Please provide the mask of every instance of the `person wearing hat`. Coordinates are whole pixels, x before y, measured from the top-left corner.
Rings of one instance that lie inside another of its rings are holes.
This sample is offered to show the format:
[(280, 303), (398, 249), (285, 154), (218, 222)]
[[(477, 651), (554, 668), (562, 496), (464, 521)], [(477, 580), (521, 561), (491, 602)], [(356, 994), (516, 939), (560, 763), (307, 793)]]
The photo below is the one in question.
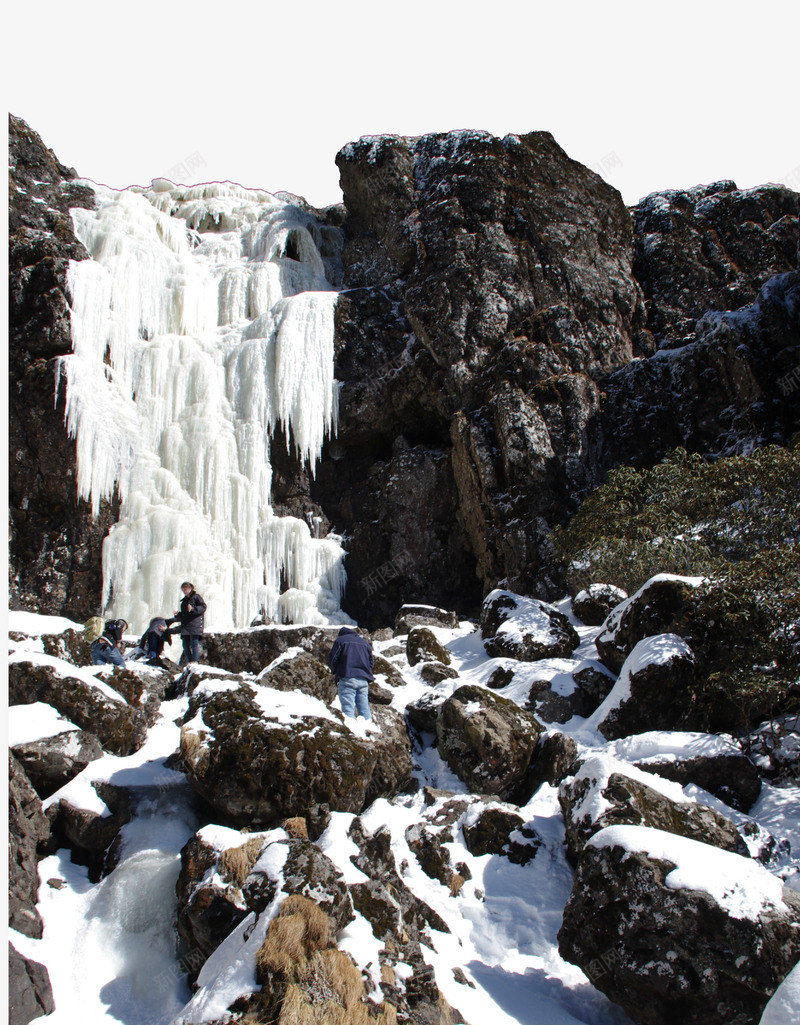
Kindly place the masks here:
[(206, 602), (197, 592), (191, 582), (186, 581), (181, 584), (181, 590), (183, 594), (179, 609), (168, 623), (180, 623), (180, 627), (170, 632), (180, 634), (184, 651), (178, 664), (182, 666), (190, 662), (195, 662), (199, 661), (200, 640), (204, 632), (204, 614), (207, 607)]

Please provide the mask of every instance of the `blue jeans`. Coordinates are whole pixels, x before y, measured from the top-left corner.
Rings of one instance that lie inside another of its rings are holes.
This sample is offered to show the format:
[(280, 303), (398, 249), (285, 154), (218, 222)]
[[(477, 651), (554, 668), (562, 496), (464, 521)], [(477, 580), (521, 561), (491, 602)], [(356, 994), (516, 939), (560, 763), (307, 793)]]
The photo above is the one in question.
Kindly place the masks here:
[(94, 641), (91, 647), (91, 657), (94, 665), (111, 664), (125, 669), (125, 662), (123, 657), (119, 650), (116, 646), (110, 644), (106, 645), (101, 645), (98, 641)]
[(192, 662), (197, 662), (199, 659), (200, 645), (200, 637), (197, 635), (188, 635), (182, 634), (181, 637), (183, 651), (181, 659), (181, 664)]
[(368, 699), (369, 681), (357, 678), (343, 678), (338, 680), (338, 693), (343, 714), (347, 717), (356, 718), (356, 710), (365, 720), (371, 720), (371, 716)]

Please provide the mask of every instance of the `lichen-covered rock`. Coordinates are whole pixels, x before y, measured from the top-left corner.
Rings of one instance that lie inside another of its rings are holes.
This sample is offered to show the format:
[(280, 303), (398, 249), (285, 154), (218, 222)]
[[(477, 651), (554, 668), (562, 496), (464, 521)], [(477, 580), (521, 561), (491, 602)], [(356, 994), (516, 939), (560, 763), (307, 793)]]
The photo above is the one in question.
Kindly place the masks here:
[(800, 898), (756, 862), (688, 840), (643, 827), (611, 827), (596, 835), (583, 850), (559, 934), (560, 955), (581, 967), (595, 986), (624, 1009), (637, 1025), (729, 1025), (756, 1025), (770, 996), (800, 957)]
[(578, 744), (570, 737), (560, 732), (553, 732), (543, 736), (540, 740), (529, 775), (530, 785), (534, 794), (544, 782), (553, 787), (559, 786), (566, 778), (574, 773), (578, 755)]
[(98, 737), (104, 749), (119, 755), (127, 755), (139, 750), (146, 737), (148, 718), (143, 705), (133, 706), (113, 689), (104, 674), (91, 681), (83, 677), (67, 675), (68, 669), (65, 665), (50, 665), (24, 661), (24, 654), (9, 665), (9, 704), (27, 704), (39, 701), (50, 705), (80, 728)]
[(410, 665), (414, 666), (423, 661), (439, 662), (446, 666), (450, 666), (451, 656), (446, 647), (438, 641), (434, 633), (428, 627), (416, 626), (409, 631), (406, 647), (406, 655)]
[(415, 701), (409, 703), (405, 709), (405, 715), (410, 725), (419, 732), (436, 734), (436, 725), (442, 706), (447, 698), (445, 694), (437, 692), (427, 692)]
[(397, 613), (394, 624), (394, 635), (398, 636), (409, 633), (414, 626), (435, 626), (451, 628), (457, 628), (459, 624), (459, 619), (456, 613), (443, 609), (425, 605), (404, 604)]
[(410, 744), (402, 717), (389, 707), (376, 706), (372, 716), (382, 731), (365, 738), (351, 731), (340, 716), (306, 695), (279, 692), (243, 682), (229, 689), (200, 688), (193, 694), (181, 735), (181, 760), (190, 783), (210, 804), (237, 825), (266, 826), (282, 818), (305, 814), (311, 806), (327, 804), (331, 809), (356, 813), (377, 796), (394, 796), (411, 778)]
[(90, 872), (96, 882), (102, 873), (105, 854), (114, 842), (120, 830), (131, 818), (130, 799), (127, 789), (102, 781), (95, 781), (92, 785), (106, 807), (106, 811), (100, 812), (75, 805), (64, 797), (48, 806), (47, 813), (53, 834), (62, 839), (68, 845), (79, 849), (89, 860)]
[(559, 800), (565, 820), (567, 848), (570, 860), (575, 864), (588, 840), (601, 829), (613, 825), (643, 825), (696, 840), (747, 857), (748, 848), (732, 822), (710, 808), (686, 799), (677, 784), (670, 785), (625, 765), (606, 755), (591, 756), (582, 764), (574, 777), (565, 781), (559, 789)]
[(298, 690), (318, 699), (326, 704), (330, 704), (336, 694), (336, 686), (333, 676), (327, 666), (319, 659), (307, 652), (301, 652), (293, 657), (279, 661), (276, 665), (262, 672), (258, 678), (261, 685), (281, 691), (289, 691)]
[(52, 1013), (55, 1007), (48, 971), (45, 966), (18, 953), (10, 941), (8, 947), (8, 987), (9, 1025), (26, 1025), (33, 1020)]
[(323, 628), (311, 626), (266, 626), (229, 633), (206, 633), (203, 640), (208, 664), (233, 674), (247, 673), (257, 675), (281, 655), (285, 654), (291, 648), (300, 647), (324, 660), (338, 632), (338, 628)]
[(40, 797), (47, 798), (79, 773), (92, 761), (102, 756), (103, 750), (99, 739), (93, 734), (73, 728), (68, 728), (62, 733), (40, 739), (14, 745), (12, 749), (14, 755), (23, 767)]
[(621, 669), (620, 675), (605, 701), (599, 707), (593, 718), (598, 730), (609, 740), (644, 732), (648, 729), (673, 730), (682, 728), (691, 718), (691, 704), (696, 666), (694, 654), (686, 643), (673, 633), (647, 637), (636, 644)]
[(613, 609), (622, 601), (629, 597), (626, 591), (613, 585), (602, 583), (595, 583), (580, 592), (572, 599), (572, 609), (576, 616), (586, 625), (601, 626)]
[(594, 710), (596, 706), (574, 679), (564, 682), (563, 678), (556, 687), (551, 676), (531, 682), (525, 706), (545, 723), (566, 723), (574, 716), (586, 717)]
[(579, 643), (579, 637), (566, 616), (550, 605), (538, 599), (524, 597), (501, 590), (493, 590), (485, 599), (482, 607), (480, 626), (486, 652), (493, 658), (509, 657), (524, 661), (535, 661), (546, 658), (568, 658)]
[(615, 673), (620, 673), (623, 664), (638, 643), (648, 637), (672, 632), (679, 618), (693, 598), (698, 587), (702, 582), (699, 578), (679, 577), (667, 574), (660, 574), (651, 578), (630, 598), (617, 605), (603, 624), (603, 628), (595, 642), (601, 661)]
[(32, 938), (39, 938), (42, 934), (42, 922), (36, 905), (38, 896), (37, 848), (50, 838), (50, 827), (39, 798), (22, 767), (13, 755), (9, 754), (9, 805), (8, 834), (9, 845), (8, 910), (10, 927)]
[(525, 803), (530, 794), (527, 776), (539, 737), (544, 729), (535, 717), (507, 699), (477, 686), (468, 685), (458, 688), (443, 704), (436, 723), (436, 729), (440, 753), (449, 766), (473, 792), (491, 794)]

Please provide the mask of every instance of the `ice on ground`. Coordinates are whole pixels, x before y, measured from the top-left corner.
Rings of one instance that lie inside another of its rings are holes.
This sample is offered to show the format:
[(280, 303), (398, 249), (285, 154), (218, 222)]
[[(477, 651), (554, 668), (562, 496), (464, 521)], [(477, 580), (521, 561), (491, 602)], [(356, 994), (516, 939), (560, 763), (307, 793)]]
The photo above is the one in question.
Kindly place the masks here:
[(687, 889), (706, 893), (732, 917), (740, 919), (756, 919), (768, 907), (787, 910), (782, 898), (782, 882), (756, 861), (687, 838), (648, 827), (647, 826), (608, 826), (589, 839), (588, 845), (597, 848), (620, 847), (627, 851), (643, 853), (654, 859), (670, 862), (675, 866), (665, 877), (666, 886), (673, 889)]
[(767, 1004), (761, 1017), (759, 1025), (796, 1025), (800, 1020), (800, 964), (798, 964), (782, 982)]

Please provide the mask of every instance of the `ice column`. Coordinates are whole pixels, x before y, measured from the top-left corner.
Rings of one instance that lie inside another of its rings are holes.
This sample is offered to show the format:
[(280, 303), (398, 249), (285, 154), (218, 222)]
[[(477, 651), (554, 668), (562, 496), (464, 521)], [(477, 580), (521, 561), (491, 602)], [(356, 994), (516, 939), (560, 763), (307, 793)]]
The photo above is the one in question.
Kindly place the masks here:
[(181, 581), (190, 578), (208, 602), (207, 629), (246, 627), (262, 606), (276, 620), (319, 624), (349, 622), (339, 607), (346, 577), (339, 537), (315, 538), (304, 521), (272, 514), (269, 434), (282, 429), (313, 472), (325, 438), (336, 430), (338, 388), (333, 376), (333, 313), (337, 296), (327, 279), (319, 247), (321, 227), (310, 213), (288, 199), (226, 183), (187, 187), (156, 180), (151, 187), (114, 191), (96, 186), (96, 210), (72, 210), (76, 233), (92, 259), (70, 263), (68, 279), (72, 309), (73, 353), (60, 361), (69, 433), (76, 438), (79, 494), (97, 509), (118, 490), (121, 502), (119, 519), (104, 543), (103, 558), (105, 612), (127, 618), (138, 631), (153, 617), (175, 610)]

